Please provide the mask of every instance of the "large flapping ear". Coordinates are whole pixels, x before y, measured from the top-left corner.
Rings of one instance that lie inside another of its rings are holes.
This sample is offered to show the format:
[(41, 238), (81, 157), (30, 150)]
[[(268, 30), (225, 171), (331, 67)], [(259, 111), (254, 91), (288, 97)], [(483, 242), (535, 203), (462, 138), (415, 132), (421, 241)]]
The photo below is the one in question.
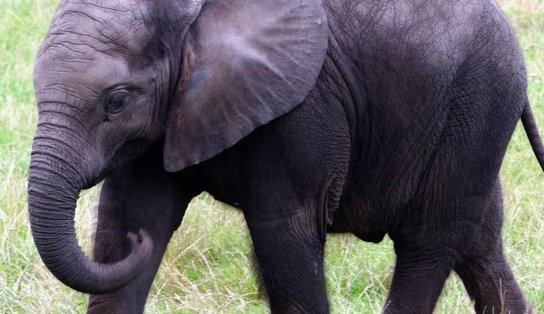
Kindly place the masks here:
[(320, 0), (211, 0), (203, 5), (199, 15), (191, 26), (185, 38), (182, 66), (176, 97), (171, 105), (166, 132), (164, 155), (164, 166), (167, 171), (177, 171), (212, 157), (236, 143), (255, 129), (288, 112), (302, 102), (314, 86), (323, 64), (328, 46), (328, 29), (325, 13)]

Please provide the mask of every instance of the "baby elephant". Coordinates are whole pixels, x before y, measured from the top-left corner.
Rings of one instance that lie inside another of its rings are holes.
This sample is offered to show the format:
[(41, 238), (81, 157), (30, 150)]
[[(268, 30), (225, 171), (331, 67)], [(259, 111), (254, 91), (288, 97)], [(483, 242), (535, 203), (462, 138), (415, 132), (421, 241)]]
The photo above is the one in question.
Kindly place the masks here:
[[(34, 76), (40, 120), (33, 144), (28, 186), (30, 221), (34, 241), (46, 266), (59, 280), (74, 289), (90, 294), (89, 313), (140, 313), (170, 237), (181, 222), (190, 199), (203, 191), (244, 211), (272, 313), (327, 313), (329, 309), (324, 279), (323, 258), (326, 233), (352, 233), (364, 241), (380, 242), (387, 233), (394, 242), (397, 262), (384, 313), (431, 313), (452, 269), (461, 277), (478, 313), (532, 313), (504, 257), (501, 233), (503, 202), (498, 174), (509, 141), (520, 116), (539, 160), (544, 165), (544, 152), (526, 95), (527, 81), (523, 58), (511, 27), (492, 0), (153, 0), (62, 0), (37, 58)], [(74, 226), (74, 214), (79, 192), (102, 182), (93, 259), (88, 258), (78, 246)]]

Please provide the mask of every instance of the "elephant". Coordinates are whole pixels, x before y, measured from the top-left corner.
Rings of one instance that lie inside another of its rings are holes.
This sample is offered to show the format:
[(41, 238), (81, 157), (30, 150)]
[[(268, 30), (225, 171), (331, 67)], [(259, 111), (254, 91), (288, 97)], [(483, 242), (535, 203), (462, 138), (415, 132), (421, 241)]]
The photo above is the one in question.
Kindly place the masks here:
[[(39, 255), (52, 274), (69, 287), (90, 294), (88, 313), (141, 313), (168, 242), (181, 223), (189, 201), (203, 191), (241, 210), (248, 226), (260, 274), (272, 313), (329, 313), (324, 277), (324, 250), (327, 234), (349, 233), (364, 241), (379, 242), (387, 235), (393, 240), (397, 260), (383, 313), (432, 313), (447, 278), (453, 271), (460, 276), (477, 313), (533, 313), (504, 256), (502, 235), (503, 205), (499, 171), (510, 139), (520, 117), (539, 163), (544, 166), (544, 150), (527, 96), (527, 77), (522, 53), (511, 26), (493, 0), (409, 0), (387, 1), (357, 0), (61, 0), (35, 62), (34, 81), (39, 118), (29, 165), (28, 204), (31, 230)], [(73, 219), (79, 193), (102, 182), (92, 258), (78, 247)]]

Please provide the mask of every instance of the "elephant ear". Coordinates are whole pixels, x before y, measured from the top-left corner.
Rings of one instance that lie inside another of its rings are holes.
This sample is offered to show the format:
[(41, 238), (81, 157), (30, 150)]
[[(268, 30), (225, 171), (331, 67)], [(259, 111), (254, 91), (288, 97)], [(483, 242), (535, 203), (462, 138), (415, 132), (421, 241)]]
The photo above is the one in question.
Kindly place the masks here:
[(183, 63), (175, 97), (169, 112), (164, 151), (164, 166), (167, 171), (177, 171), (210, 158), (236, 143), (255, 129), (288, 112), (302, 102), (314, 86), (323, 64), (328, 46), (328, 30), (325, 13), (320, 0), (213, 0), (205, 3), (185, 36)]

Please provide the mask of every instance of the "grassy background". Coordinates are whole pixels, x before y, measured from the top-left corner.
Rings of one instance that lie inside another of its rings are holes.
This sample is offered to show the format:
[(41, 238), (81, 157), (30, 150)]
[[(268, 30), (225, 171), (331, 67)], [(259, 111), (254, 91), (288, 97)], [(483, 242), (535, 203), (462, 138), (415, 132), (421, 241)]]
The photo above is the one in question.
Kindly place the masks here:
[[(30, 234), (26, 205), (26, 179), (31, 143), (37, 118), (31, 77), (33, 59), (44, 36), (57, 1), (45, 0), (0, 0), (0, 313), (82, 313), (86, 307), (86, 296), (66, 288), (47, 271), (38, 256)], [(240, 213), (215, 201), (204, 193), (192, 202), (181, 228), (174, 236), (148, 299), (147, 313), (267, 313), (266, 304), (259, 296), (250, 261), (250, 243), (244, 221)], [(544, 177), (536, 162), (523, 130), (518, 127), (509, 148), (501, 174), (507, 207), (504, 233), (507, 255), (523, 289), (537, 313), (544, 313)], [(378, 245), (361, 242), (347, 235), (329, 237), (326, 254), (327, 282), (332, 313), (379, 313), (384, 303), (394, 261), (391, 241), (387, 240)], [(544, 5), (540, 0), (501, 0), (500, 4), (516, 29), (527, 60), (530, 80), (529, 96), (540, 126), (544, 130)], [(458, 278), (452, 275), (448, 281), (437, 307), (436, 313), (471, 313), (472, 306)], [(77, 221), (80, 244), (89, 251), (96, 208), (97, 192), (95, 188), (85, 192), (78, 205)]]

